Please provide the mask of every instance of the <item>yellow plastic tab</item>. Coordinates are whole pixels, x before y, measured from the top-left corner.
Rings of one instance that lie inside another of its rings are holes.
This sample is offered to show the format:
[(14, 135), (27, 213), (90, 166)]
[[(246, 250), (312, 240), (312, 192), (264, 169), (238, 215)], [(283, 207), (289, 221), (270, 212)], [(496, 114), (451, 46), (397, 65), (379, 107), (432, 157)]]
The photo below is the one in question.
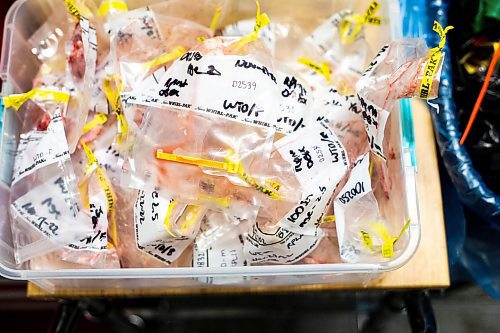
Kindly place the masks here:
[(164, 223), (167, 230), (169, 234), (173, 237), (177, 237), (176, 235), (171, 228), (170, 224), (171, 222), (171, 216), (173, 212), (173, 210), (177, 204), (177, 202), (173, 200), (169, 203), (168, 209), (167, 207), (167, 212), (165, 216)]
[(371, 226), (371, 230), (376, 234), (376, 236), (384, 240), (387, 240), (391, 238), (388, 231), (383, 223), (377, 222)]
[(167, 212), (164, 221), (164, 223), (168, 233), (173, 237), (186, 236), (195, 223), (199, 217), (199, 214), (205, 210), (199, 206), (191, 205), (187, 206), (182, 215), (178, 218), (180, 223), (179, 232), (174, 231), (171, 224), (176, 222), (171, 219), (174, 208), (179, 204), (175, 201), (171, 201), (167, 209)]
[(117, 139), (117, 143), (120, 144), (124, 141), (128, 133), (128, 125), (124, 114), (122, 108), (120, 98), (120, 93), (123, 88), (123, 84), (121, 80), (116, 76), (109, 76), (104, 79), (103, 84), (103, 90), (110, 106), (117, 118), (118, 132)]
[(410, 224), (410, 219), (408, 219), (404, 225), (398, 236), (395, 238), (394, 243), (398, 241), (402, 236), (404, 233), (408, 228)]
[(55, 101), (63, 103), (68, 103), (70, 96), (68, 93), (56, 90), (45, 89), (41, 88), (35, 88), (30, 91), (25, 93), (6, 96), (3, 99), (4, 106), (7, 108), (10, 107), (17, 111), (28, 99), (35, 101), (43, 102), (50, 101)]
[(269, 179), (265, 181), (266, 183), (270, 185), (277, 191), (279, 191), (281, 187), (281, 184), (279, 182), (272, 180)]
[(186, 51), (183, 47), (179, 46), (170, 52), (162, 55), (150, 61), (146, 62), (142, 65), (144, 70), (148, 71), (152, 68), (160, 66), (169, 62), (175, 60), (183, 55)]
[(199, 218), (199, 215), (204, 212), (204, 211), (203, 207), (191, 205), (187, 207), (182, 216), (184, 219), (181, 224), (179, 228), (180, 232), (180, 236), (187, 236), (190, 229), (192, 229), (195, 223)]
[(218, 7), (215, 12), (212, 18), (210, 25), (210, 29), (213, 31), (215, 31), (217, 27), (218, 22), (222, 11), (222, 7)]
[(303, 64), (305, 65), (316, 72), (324, 76), (327, 81), (329, 82), (331, 81), (330, 72), (330, 68), (327, 62), (323, 62), (319, 64), (307, 58), (301, 58), (297, 60), (299, 61), (298, 62)]
[(360, 232), (364, 245), (368, 248), (373, 252), (375, 252), (375, 248), (373, 245), (373, 241), (369, 233), (364, 231), (360, 231)]
[(128, 9), (127, 5), (124, 1), (120, 0), (106, 0), (101, 3), (101, 4), (98, 10), (98, 14), (101, 16), (106, 16), (109, 12), (113, 13), (114, 12), (123, 12), (128, 11)]
[(96, 127), (96, 126), (104, 124), (107, 120), (107, 116), (105, 114), (99, 113), (89, 122), (85, 125), (82, 131), (82, 135), (86, 134), (87, 133)]
[(341, 23), (340, 26), (341, 41), (345, 44), (353, 42), (358, 36), (361, 31), (362, 27), (366, 24), (375, 25), (381, 25), (381, 18), (378, 16), (374, 16), (380, 8), (380, 4), (376, 1), (372, 1), (369, 6), (364, 15), (354, 14), (347, 15)]
[[(233, 152), (227, 153), (226, 162), (217, 161), (200, 158), (162, 152), (164, 151), (161, 149), (157, 149), (155, 158), (172, 162), (181, 163), (225, 171), (230, 174), (235, 174), (248, 184), (260, 192), (274, 199), (281, 199), (281, 196), (276, 192), (275, 188), (270, 187), (261, 184), (256, 180), (245, 172), (241, 163), (235, 156)], [(277, 183), (273, 185), (279, 184)]]
[(394, 254), (394, 243), (390, 240), (386, 241), (382, 244), (382, 256), (385, 258), (392, 258)]
[(228, 208), (230, 205), (230, 198), (228, 197), (213, 198), (213, 197), (207, 195), (203, 195), (198, 198), (199, 201), (207, 201), (212, 202), (216, 204), (220, 207), (224, 208)]
[(116, 201), (116, 197), (113, 191), (110, 183), (107, 177), (104, 172), (100, 167), (97, 159), (90, 148), (87, 146), (83, 140), (79, 140), (83, 148), (88, 160), (85, 173), (86, 172), (87, 176), (90, 172), (95, 171), (97, 175), (100, 186), (104, 192), (106, 197), (108, 207), (108, 211), (110, 214), (113, 210), (115, 201)]
[(323, 217), (322, 222), (323, 223), (334, 223), (335, 221), (335, 215), (327, 215)]
[(378, 237), (383, 240), (382, 249), (382, 256), (385, 258), (392, 258), (394, 254), (394, 245), (402, 236), (408, 227), (410, 223), (410, 219), (408, 219), (397, 237), (391, 237), (383, 223), (375, 223), (371, 228), (374, 233)]
[(281, 199), (281, 195), (277, 193), (277, 191), (273, 188), (261, 184), (255, 179), (242, 170), (238, 175), (241, 179), (258, 191), (274, 199), (280, 200)]
[(450, 30), (454, 28), (453, 26), (447, 26), (444, 30), (438, 21), (434, 21), (433, 29), (440, 37), (440, 41), (438, 46), (434, 48), (429, 51), (429, 58), (427, 61), (418, 94), (418, 97), (424, 99), (428, 99), (429, 95), (432, 90), (433, 83), (434, 77), (439, 69), (439, 65), (441, 61), (442, 54), (442, 50), (446, 42), (446, 33)]
[[(258, 191), (274, 199), (281, 199), (281, 196), (277, 192), (281, 186), (280, 184), (271, 180), (266, 180), (267, 183), (271, 183), (273, 187), (271, 187), (261, 184), (255, 179), (251, 176), (246, 173), (241, 162), (235, 153), (231, 151), (225, 159), (230, 163), (236, 164), (237, 174), (241, 179)], [(278, 184), (278, 188), (274, 187)]]
[(270, 23), (270, 18), (265, 13), (261, 14), (260, 4), (258, 0), (256, 0), (257, 10), (256, 15), (256, 19), (255, 23), (254, 30), (253, 32), (245, 36), (244, 36), (239, 40), (232, 44), (236, 49), (238, 49), (251, 42), (257, 39), (258, 39), (258, 34), (261, 29), (266, 26)]
[(82, 16), (88, 18), (92, 16), (92, 14), (89, 8), (85, 6), (85, 4), (80, 1), (76, 0), (64, 0), (65, 4), (66, 4), (67, 10), (71, 16), (72, 15), (78, 22), (80, 20), (80, 16)]
[(175, 162), (211, 168), (214, 169), (223, 170), (231, 174), (235, 174), (239, 173), (239, 169), (242, 164), (228, 160), (225, 162), (216, 161), (193, 157), (174, 154), (166, 153), (161, 149), (156, 150), (156, 158), (159, 159)]

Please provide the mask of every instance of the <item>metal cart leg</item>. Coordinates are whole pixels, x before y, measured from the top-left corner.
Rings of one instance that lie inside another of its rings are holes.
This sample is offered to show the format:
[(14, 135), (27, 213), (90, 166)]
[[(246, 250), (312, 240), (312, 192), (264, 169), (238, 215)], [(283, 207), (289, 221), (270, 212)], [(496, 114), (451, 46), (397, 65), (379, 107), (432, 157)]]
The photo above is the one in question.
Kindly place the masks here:
[(97, 322), (105, 324), (112, 327), (113, 331), (123, 333), (135, 333), (144, 331), (144, 327), (137, 323), (133, 323), (125, 313), (111, 301), (100, 299), (88, 299), (80, 301), (80, 309), (85, 310), (88, 318)]
[(50, 332), (57, 333), (70, 333), (75, 332), (78, 324), (79, 319), (81, 315), (81, 309), (79, 308), (78, 301), (62, 300), (59, 306), (51, 328)]
[(437, 327), (434, 313), (428, 291), (418, 290), (420, 291), (413, 291), (405, 293), (404, 298), (412, 333), (433, 333), (437, 332)]

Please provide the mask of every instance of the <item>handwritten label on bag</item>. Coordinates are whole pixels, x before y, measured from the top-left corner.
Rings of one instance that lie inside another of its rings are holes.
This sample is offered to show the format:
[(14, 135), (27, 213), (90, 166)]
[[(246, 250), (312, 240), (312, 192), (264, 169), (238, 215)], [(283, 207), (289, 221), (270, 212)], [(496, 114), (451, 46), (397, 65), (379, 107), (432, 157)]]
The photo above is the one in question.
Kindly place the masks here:
[(357, 96), (359, 101), (366, 132), (367, 132), (370, 148), (372, 152), (384, 160), (386, 160), (383, 150), (384, 133), (386, 124), (390, 113), (386, 110), (380, 108), (371, 102), (366, 98), (358, 94)]
[(313, 107), (315, 114), (315, 120), (321, 122), (325, 122), (328, 124), (335, 124), (356, 119), (361, 119), (361, 109), (357, 97), (354, 95), (342, 95), (334, 88), (328, 88), (330, 89), (318, 93), (319, 98), (317, 98)]
[[(136, 242), (139, 249), (164, 262), (170, 263), (177, 259), (192, 241), (191, 237), (181, 237), (173, 238), (165, 226), (165, 221), (172, 199), (164, 198), (157, 192), (139, 191), (134, 209), (134, 218)], [(178, 215), (176, 217), (172, 216), (170, 218), (175, 219)]]
[(287, 230), (281, 227), (277, 227), (274, 231), (263, 231), (256, 223), (245, 239), (244, 250), (250, 264), (266, 263), (285, 264), (292, 264), (306, 257), (310, 252), (314, 250), (321, 240), (322, 236), (314, 236), (299, 234)]
[(108, 222), (108, 206), (105, 194), (101, 191), (98, 195), (94, 195), (90, 196), (89, 203), (90, 218), (91, 218), (93, 233), (81, 239), (77, 242), (68, 245), (69, 248), (76, 249), (92, 250), (103, 251), (107, 249), (108, 235), (107, 236)]
[(346, 151), (337, 137), (329, 127), (322, 123), (317, 123), (278, 140), (274, 145), (284, 159), (292, 165), (300, 183), (304, 187), (310, 186), (312, 180), (317, 180), (320, 175), (328, 174), (330, 178), (335, 179), (339, 181), (343, 174), (347, 171), (348, 163)]
[(345, 205), (356, 202), (360, 198), (366, 194), (372, 191), (371, 184), (371, 179), (369, 171), (369, 155), (365, 154), (356, 161), (348, 180), (337, 197), (336, 199), (340, 204)]
[(61, 175), (48, 180), (41, 185), (29, 191), (24, 195), (14, 201), (11, 206), (14, 211), (25, 219), (34, 227), (47, 237), (56, 239), (64, 236), (64, 229), (68, 227), (68, 220), (75, 218), (78, 212), (78, 207), (76, 202), (69, 192), (65, 179)]
[(244, 257), (243, 248), (244, 241), (240, 224), (236, 225), (221, 213), (215, 212), (210, 212), (204, 219), (204, 223), (199, 234), (196, 238), (193, 253), (193, 267), (229, 267), (246, 266), (247, 263)]
[(114, 178), (118, 179), (120, 177), (121, 171), (120, 167), (118, 166), (118, 162), (121, 156), (118, 150), (114, 149), (112, 145), (102, 148), (98, 148), (93, 152), (98, 161), (100, 167), (105, 170), (107, 175), (112, 179)]
[(362, 91), (366, 87), (370, 86), (370, 81), (374, 71), (376, 70), (381, 63), (383, 63), (388, 54), (390, 50), (390, 45), (387, 44), (382, 47), (374, 58), (370, 63), (363, 73), (361, 77), (356, 84), (356, 91)]
[(16, 157), (15, 169), (13, 175), (12, 184), (16, 183), (23, 178), (44, 167), (51, 164), (69, 159), (70, 155), (62, 121), (61, 113), (57, 111), (51, 119), (46, 131), (33, 131), (20, 135), (20, 139), (19, 148)]
[(251, 57), (247, 56), (225, 55), (203, 55), (197, 51), (189, 51), (172, 64), (163, 75), (156, 84), (143, 84), (131, 94), (130, 103), (168, 107), (193, 111), (212, 115), (255, 126), (273, 128), (283, 133), (288, 133), (304, 126), (304, 118), (309, 95), (309, 89), (294, 76), (275, 71)]

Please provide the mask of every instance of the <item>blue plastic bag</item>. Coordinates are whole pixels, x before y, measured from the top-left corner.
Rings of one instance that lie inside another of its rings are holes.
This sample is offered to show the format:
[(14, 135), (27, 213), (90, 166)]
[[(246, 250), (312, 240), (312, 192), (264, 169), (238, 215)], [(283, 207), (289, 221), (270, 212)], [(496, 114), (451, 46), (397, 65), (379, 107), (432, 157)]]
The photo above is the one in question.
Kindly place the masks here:
[[(430, 110), (435, 128), (436, 139), (444, 168), (447, 174), (443, 175), (442, 183), (450, 268), (452, 281), (468, 278), (476, 282), (487, 292), (495, 298), (500, 299), (500, 231), (500, 197), (487, 188), (480, 176), (476, 171), (464, 146), (460, 146), (459, 141), (462, 134), (459, 129), (459, 124), (456, 115), (456, 106), (453, 99), (453, 89), (451, 71), (451, 56), (449, 48), (445, 46), (444, 50), (446, 54), (439, 91), (439, 98), (429, 102), (439, 106), (439, 112)], [(402, 13), (404, 13), (403, 28), (405, 36), (422, 36), (430, 47), (438, 45), (440, 37), (432, 31), (432, 21), (437, 20), (444, 28), (447, 24), (448, 1), (440, 0), (408, 0), (402, 2)]]

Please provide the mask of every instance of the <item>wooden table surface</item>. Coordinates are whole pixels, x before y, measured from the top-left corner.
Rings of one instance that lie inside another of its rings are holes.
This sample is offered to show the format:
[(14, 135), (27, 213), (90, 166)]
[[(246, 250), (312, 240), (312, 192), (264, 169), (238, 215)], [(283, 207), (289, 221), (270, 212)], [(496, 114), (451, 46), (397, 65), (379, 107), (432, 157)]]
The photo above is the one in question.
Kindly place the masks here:
[(225, 294), (242, 293), (316, 291), (326, 290), (371, 288), (376, 289), (429, 288), (448, 287), (450, 282), (449, 276), (441, 193), (433, 129), (429, 113), (422, 101), (413, 101), (413, 111), (418, 170), (416, 179), (417, 183), (421, 229), (421, 240), (418, 250), (411, 260), (403, 267), (394, 271), (383, 274), (381, 278), (367, 284), (349, 284), (345, 285), (331, 284), (324, 284), (289, 286), (259, 286), (246, 288), (238, 287), (223, 287), (180, 289), (179, 288), (138, 290), (56, 290), (54, 294), (50, 294), (32, 283), (28, 283), (27, 293), (29, 297), (102, 296), (120, 296), (202, 294), (225, 293)]

